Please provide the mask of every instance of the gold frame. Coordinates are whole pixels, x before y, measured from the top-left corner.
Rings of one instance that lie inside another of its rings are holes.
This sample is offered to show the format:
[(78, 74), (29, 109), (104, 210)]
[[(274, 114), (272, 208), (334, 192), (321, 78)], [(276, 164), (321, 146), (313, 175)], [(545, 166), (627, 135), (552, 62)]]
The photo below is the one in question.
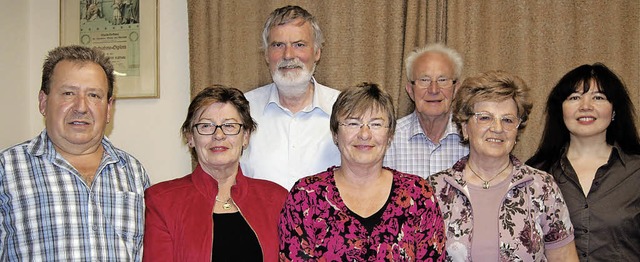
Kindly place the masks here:
[[(97, 1), (100, 10), (93, 20), (88, 17), (80, 18), (89, 11), (82, 10), (82, 5), (91, 0), (60, 0), (60, 45), (81, 44), (81, 38), (87, 42), (82, 45), (97, 47), (110, 56), (116, 72), (116, 81), (113, 94), (117, 98), (159, 98), (158, 63), (158, 0), (131, 0), (127, 1), (139, 1), (139, 23), (127, 24), (115, 24), (114, 6), (115, 0), (105, 0)], [(96, 28), (94, 32), (81, 32), (81, 23), (85, 23), (90, 27)], [(97, 36), (101, 33), (108, 33), (113, 32), (109, 35), (117, 35), (113, 41), (108, 37)], [(133, 72), (130, 76), (125, 73), (118, 73), (120, 67)], [(127, 64), (127, 66), (118, 67), (122, 64)], [(114, 47), (112, 50), (106, 47)], [(127, 42), (122, 45), (122, 41)]]

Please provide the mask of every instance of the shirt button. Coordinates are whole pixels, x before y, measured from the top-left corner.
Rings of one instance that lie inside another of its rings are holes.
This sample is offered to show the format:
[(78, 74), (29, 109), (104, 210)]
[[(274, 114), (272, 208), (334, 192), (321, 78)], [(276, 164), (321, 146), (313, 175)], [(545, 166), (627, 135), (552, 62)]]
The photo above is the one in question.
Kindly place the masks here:
[(99, 230), (98, 229), (97, 226), (92, 226), (92, 230), (95, 231)]
[(583, 229), (584, 234), (585, 233), (588, 233), (588, 229)]
[(586, 204), (585, 203), (584, 208), (588, 208), (589, 206), (590, 205)]
[(582, 253), (582, 256), (585, 257), (588, 255), (586, 253)]

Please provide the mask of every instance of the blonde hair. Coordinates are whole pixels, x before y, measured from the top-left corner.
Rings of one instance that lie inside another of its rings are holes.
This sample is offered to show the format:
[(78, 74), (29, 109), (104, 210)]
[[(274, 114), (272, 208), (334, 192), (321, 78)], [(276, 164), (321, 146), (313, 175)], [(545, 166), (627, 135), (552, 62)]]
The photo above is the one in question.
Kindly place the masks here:
[(462, 124), (467, 122), (474, 113), (474, 107), (476, 103), (487, 101), (500, 102), (511, 98), (515, 102), (518, 110), (517, 115), (520, 118), (521, 122), (518, 128), (518, 136), (525, 127), (526, 127), (529, 115), (533, 106), (529, 98), (529, 89), (523, 80), (517, 76), (503, 71), (489, 71), (465, 79), (458, 91), (453, 101), (452, 120), (457, 126), (461, 136)]

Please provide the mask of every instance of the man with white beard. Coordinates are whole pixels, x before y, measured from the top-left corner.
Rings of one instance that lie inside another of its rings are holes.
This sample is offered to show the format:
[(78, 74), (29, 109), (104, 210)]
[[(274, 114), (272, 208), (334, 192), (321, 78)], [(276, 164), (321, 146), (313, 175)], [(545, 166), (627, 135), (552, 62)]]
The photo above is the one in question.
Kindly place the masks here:
[(313, 76), (316, 65), (320, 58), (322, 45), (324, 41), (323, 36), (315, 17), (299, 6), (286, 6), (274, 10), (266, 21), (262, 35), (265, 57), (274, 83), (260, 87), (244, 94), (250, 103), (251, 114), (258, 124), (258, 130), (252, 134), (249, 145), (244, 152), (241, 161), (243, 173), (248, 176), (273, 181), (289, 190), (298, 179), (326, 170), (329, 166), (340, 164), (340, 154), (333, 141), (329, 126), (329, 120), (333, 104), (340, 92), (317, 83)]

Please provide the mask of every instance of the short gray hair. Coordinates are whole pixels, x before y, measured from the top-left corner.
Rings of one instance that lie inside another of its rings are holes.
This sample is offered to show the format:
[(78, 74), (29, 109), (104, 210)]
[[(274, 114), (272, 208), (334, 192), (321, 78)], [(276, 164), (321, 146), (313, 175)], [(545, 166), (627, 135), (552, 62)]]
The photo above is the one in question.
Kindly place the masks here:
[(456, 51), (440, 43), (433, 43), (435, 44), (430, 44), (412, 51), (406, 59), (405, 64), (407, 79), (411, 81), (413, 70), (413, 64), (416, 59), (426, 53), (431, 52), (440, 53), (446, 56), (453, 63), (454, 69), (454, 78), (459, 80), (462, 74), (463, 64), (463, 60), (460, 54)]
[(324, 42), (324, 37), (316, 18), (307, 11), (301, 7), (288, 5), (274, 10), (267, 19), (264, 25), (262, 34), (263, 48), (266, 51), (268, 47), (268, 39), (271, 29), (276, 26), (287, 24), (299, 18), (300, 18), (306, 22), (309, 22), (313, 30), (314, 42), (314, 51), (321, 49)]

